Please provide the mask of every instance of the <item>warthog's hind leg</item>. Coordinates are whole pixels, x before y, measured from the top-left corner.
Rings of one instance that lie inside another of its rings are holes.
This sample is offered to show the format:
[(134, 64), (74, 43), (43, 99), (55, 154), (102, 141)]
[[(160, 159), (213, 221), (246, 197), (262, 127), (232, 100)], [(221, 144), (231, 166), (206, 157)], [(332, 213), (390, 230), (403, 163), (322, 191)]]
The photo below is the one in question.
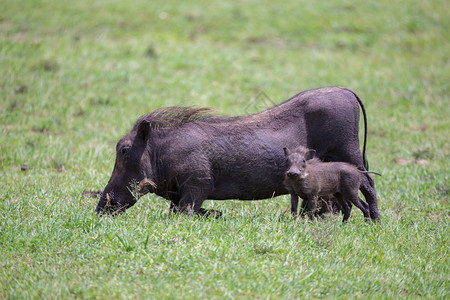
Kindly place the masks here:
[(373, 179), (369, 174), (365, 173), (366, 174), (362, 174), (362, 182), (360, 188), (360, 189), (366, 200), (368, 204), (368, 209), (370, 214), (370, 218), (375, 221), (380, 221), (380, 214), (378, 208), (377, 201), (377, 197), (375, 189), (375, 184)]

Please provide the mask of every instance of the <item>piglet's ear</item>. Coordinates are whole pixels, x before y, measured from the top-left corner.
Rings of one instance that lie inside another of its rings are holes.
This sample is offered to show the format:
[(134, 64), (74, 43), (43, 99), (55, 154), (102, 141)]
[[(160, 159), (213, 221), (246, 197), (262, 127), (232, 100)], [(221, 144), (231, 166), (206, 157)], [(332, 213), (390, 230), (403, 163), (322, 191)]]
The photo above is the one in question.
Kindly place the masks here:
[(146, 120), (142, 120), (138, 126), (137, 132), (137, 136), (136, 137), (144, 142), (146, 142), (148, 139), (150, 135), (151, 131), (151, 126), (150, 122)]
[(285, 156), (289, 156), (291, 153), (291, 151), (286, 147), (283, 148), (285, 155)]
[(310, 159), (314, 158), (316, 151), (312, 149), (308, 150), (305, 154), (305, 158), (306, 160), (310, 160)]

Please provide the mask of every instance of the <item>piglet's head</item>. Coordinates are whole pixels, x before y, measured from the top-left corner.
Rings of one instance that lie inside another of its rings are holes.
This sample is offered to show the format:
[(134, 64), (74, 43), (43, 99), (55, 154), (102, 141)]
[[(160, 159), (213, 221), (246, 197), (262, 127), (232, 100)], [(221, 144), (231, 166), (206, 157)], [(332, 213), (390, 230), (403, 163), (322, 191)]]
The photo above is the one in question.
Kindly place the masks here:
[(293, 179), (299, 178), (302, 179), (309, 175), (305, 172), (306, 166), (306, 162), (314, 157), (315, 150), (309, 149), (301, 146), (291, 151), (286, 147), (283, 148), (287, 161), (287, 166), (288, 166), (287, 170), (285, 174), (288, 178)]

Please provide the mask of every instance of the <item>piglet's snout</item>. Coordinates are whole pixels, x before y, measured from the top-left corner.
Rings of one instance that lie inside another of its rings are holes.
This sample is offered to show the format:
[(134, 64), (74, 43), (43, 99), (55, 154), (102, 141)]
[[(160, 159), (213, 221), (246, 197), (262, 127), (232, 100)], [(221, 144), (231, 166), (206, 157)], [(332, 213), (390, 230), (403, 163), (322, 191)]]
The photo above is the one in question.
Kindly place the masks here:
[(299, 170), (291, 169), (287, 171), (286, 174), (288, 177), (292, 178), (300, 176), (301, 172)]

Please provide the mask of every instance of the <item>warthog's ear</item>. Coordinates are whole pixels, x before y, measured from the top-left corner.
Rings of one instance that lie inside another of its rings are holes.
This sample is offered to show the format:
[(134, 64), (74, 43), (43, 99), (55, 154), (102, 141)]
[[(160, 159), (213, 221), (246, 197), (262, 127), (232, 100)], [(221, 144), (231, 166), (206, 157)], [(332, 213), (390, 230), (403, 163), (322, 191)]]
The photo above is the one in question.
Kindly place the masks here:
[(149, 138), (151, 131), (151, 126), (150, 122), (146, 120), (142, 120), (138, 126), (137, 133), (137, 138), (138, 138), (145, 142)]
[(285, 155), (285, 156), (289, 156), (291, 153), (291, 151), (286, 147), (283, 148)]
[(307, 151), (304, 156), (306, 160), (310, 160), (310, 159), (314, 158), (316, 151), (312, 149), (311, 149)]

